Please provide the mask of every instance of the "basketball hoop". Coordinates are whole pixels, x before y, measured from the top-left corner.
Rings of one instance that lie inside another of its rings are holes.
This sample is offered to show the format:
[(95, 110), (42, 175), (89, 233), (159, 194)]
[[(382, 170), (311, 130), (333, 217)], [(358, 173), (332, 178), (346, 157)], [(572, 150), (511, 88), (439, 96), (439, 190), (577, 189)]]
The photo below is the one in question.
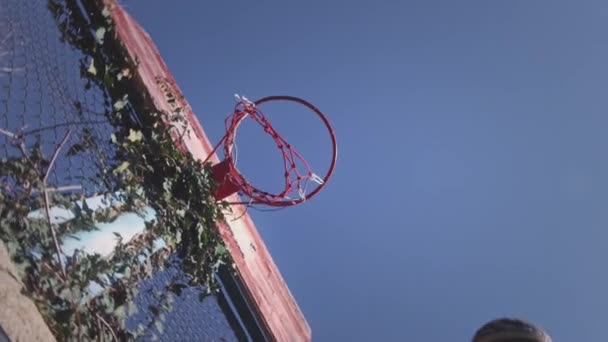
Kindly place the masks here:
[[(218, 185), (214, 198), (219, 201), (237, 192), (249, 198), (247, 202), (239, 202), (236, 204), (262, 204), (275, 207), (284, 207), (299, 204), (313, 197), (324, 187), (333, 173), (337, 158), (337, 143), (333, 129), (329, 121), (321, 111), (305, 100), (290, 96), (270, 96), (251, 103), (247, 98), (236, 95), (237, 103), (233, 112), (225, 119), (226, 133), (215, 147), (205, 162), (216, 152), (223, 143), (225, 159), (212, 167), (212, 174)], [(332, 159), (325, 176), (321, 177), (315, 173), (302, 155), (275, 130), (260, 108), (263, 104), (278, 101), (286, 101), (296, 103), (306, 107), (319, 117), (327, 129), (332, 142)], [(280, 193), (273, 193), (256, 188), (240, 173), (236, 166), (236, 158), (233, 154), (236, 133), (239, 126), (247, 118), (251, 119), (262, 127), (267, 134), (271, 136), (283, 156), (285, 175), (285, 187)]]

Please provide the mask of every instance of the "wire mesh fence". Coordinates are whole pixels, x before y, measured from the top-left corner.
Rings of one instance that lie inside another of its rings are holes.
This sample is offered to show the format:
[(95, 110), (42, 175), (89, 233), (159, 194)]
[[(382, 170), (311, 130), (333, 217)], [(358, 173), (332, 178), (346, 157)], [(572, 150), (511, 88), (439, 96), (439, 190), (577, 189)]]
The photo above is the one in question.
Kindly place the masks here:
[(71, 132), (65, 147), (58, 156), (47, 185), (54, 187), (79, 186), (86, 195), (114, 190), (108, 174), (102, 174), (114, 152), (110, 139), (113, 130), (108, 118), (112, 111), (111, 104), (106, 90), (82, 76), (88, 57), (63, 39), (57, 20), (53, 16), (52, 6), (65, 6), (65, 3), (42, 0), (1, 0), (0, 5), (0, 69), (0, 128), (7, 132), (0, 137), (0, 157), (17, 156), (19, 152), (15, 135), (22, 135), (29, 145), (38, 144), (43, 154), (51, 155), (67, 132)]
[[(75, 194), (83, 198), (120, 191), (120, 173), (114, 172), (117, 160), (117, 146), (114, 135), (118, 126), (128, 122), (129, 127), (138, 127), (138, 108), (125, 104), (131, 117), (116, 119), (117, 103), (104, 83), (86, 76), (100, 72), (99, 65), (83, 46), (94, 50), (87, 41), (79, 38), (88, 35), (99, 41), (104, 39), (104, 31), (94, 31), (87, 23), (87, 13), (82, 2), (74, 0), (0, 0), (0, 160), (25, 157), (34, 149), (52, 161), (53, 167), (48, 169), (48, 179), (44, 188)], [(219, 306), (217, 297), (212, 296), (202, 302), (197, 301), (200, 288), (186, 288), (174, 310), (166, 313), (168, 322), (174, 322), (161, 340), (172, 340), (180, 337), (184, 340), (236, 340), (234, 325), (224, 313), (226, 309)], [(168, 275), (182, 270), (175, 263), (169, 270), (162, 270), (140, 283), (140, 293), (135, 299), (137, 306), (148, 307), (154, 304), (154, 298), (150, 296), (151, 289), (163, 292)], [(144, 310), (129, 319), (128, 324), (132, 329), (151, 314)], [(0, 173), (0, 182), (8, 186), (15, 181)], [(158, 336), (163, 336), (159, 328), (153, 326)]]

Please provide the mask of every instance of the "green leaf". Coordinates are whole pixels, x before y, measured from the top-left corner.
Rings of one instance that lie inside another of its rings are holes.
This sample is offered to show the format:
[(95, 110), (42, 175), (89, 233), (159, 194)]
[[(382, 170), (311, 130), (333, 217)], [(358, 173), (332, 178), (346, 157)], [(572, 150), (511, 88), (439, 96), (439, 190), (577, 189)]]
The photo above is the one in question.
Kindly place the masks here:
[(104, 293), (104, 295), (102, 298), (102, 303), (104, 307), (105, 310), (103, 311), (107, 314), (109, 314), (113, 312), (114, 304), (114, 300), (109, 295), (105, 295)]
[(95, 33), (96, 38), (99, 44), (103, 44), (104, 40), (104, 37), (106, 33), (106, 29), (105, 27), (101, 27), (97, 29)]
[(151, 304), (148, 308), (151, 313), (155, 316), (156, 316), (160, 313), (159, 312), (158, 308), (157, 308), (153, 306)]
[(129, 68), (125, 68), (123, 69), (117, 73), (116, 77), (119, 81), (123, 79), (123, 78), (127, 78), (127, 79), (131, 77), (131, 72)]
[(97, 70), (95, 66), (94, 59), (91, 59), (90, 64), (87, 70), (87, 72), (93, 75), (97, 75)]
[(127, 267), (124, 272), (124, 274), (123, 272), (124, 277), (128, 279), (131, 275), (131, 268), (129, 267)]
[(85, 145), (78, 143), (76, 143), (70, 147), (67, 152), (66, 155), (71, 156), (75, 155), (78, 153), (86, 150), (86, 146), (83, 146)]
[(102, 16), (106, 18), (110, 17), (110, 11), (108, 7), (106, 6), (105, 5), (102, 11)]
[(222, 244), (218, 244), (215, 248), (215, 252), (216, 256), (223, 256), (227, 254), (227, 248)]
[(113, 106), (116, 111), (119, 111), (123, 109), (128, 103), (128, 95), (124, 95), (122, 99), (115, 102)]
[(95, 212), (89, 207), (87, 202), (86, 199), (83, 199), (82, 202), (82, 211), (86, 214), (90, 216)]
[(71, 300), (71, 290), (68, 286), (60, 291), (59, 296), (60, 297), (65, 300)]
[(114, 174), (118, 174), (123, 172), (129, 168), (130, 164), (128, 161), (124, 161), (115, 169), (113, 171)]
[(187, 288), (187, 286), (183, 284), (176, 283), (171, 285), (170, 285), (168, 289), (172, 292), (179, 296), (181, 296), (182, 292), (183, 289)]
[(137, 313), (138, 312), (138, 308), (137, 307), (134, 303), (130, 302), (129, 302), (125, 305), (127, 305), (127, 310), (128, 316), (131, 316)]
[(160, 320), (156, 320), (154, 324), (158, 332), (162, 335), (164, 331), (164, 327), (161, 321)]
[(129, 135), (127, 139), (131, 142), (138, 142), (142, 140), (143, 136), (142, 132), (131, 129), (129, 131)]
[(126, 318), (126, 309), (124, 305), (120, 305), (122, 306), (118, 306), (114, 311), (114, 317), (115, 315), (118, 319), (123, 320)]

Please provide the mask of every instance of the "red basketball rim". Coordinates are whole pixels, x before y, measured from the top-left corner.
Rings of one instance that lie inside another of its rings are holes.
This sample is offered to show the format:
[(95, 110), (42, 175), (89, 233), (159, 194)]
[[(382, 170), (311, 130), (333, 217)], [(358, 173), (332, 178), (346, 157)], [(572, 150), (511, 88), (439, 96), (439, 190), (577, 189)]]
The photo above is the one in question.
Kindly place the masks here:
[[(323, 183), (318, 185), (303, 198), (283, 200), (272, 200), (270, 201), (261, 199), (255, 192), (262, 194), (269, 194), (273, 197), (285, 199), (286, 193), (273, 194), (255, 187), (242, 175), (234, 164), (231, 155), (233, 144), (225, 144), (224, 149), (226, 157), (229, 161), (232, 175), (242, 182), (246, 184), (251, 188), (244, 187), (240, 190), (253, 200), (245, 203), (258, 204), (264, 204), (277, 207), (283, 207), (295, 205), (303, 202), (315, 196), (327, 183), (333, 174), (337, 160), (337, 142), (333, 128), (330, 122), (324, 114), (315, 106), (303, 99), (291, 96), (268, 96), (254, 102), (256, 108), (265, 103), (276, 101), (285, 101), (297, 103), (303, 105), (315, 113), (322, 121), (326, 127), (331, 139), (332, 147), (332, 157), (331, 162), (326, 174), (322, 179)], [(227, 133), (234, 136), (239, 125), (248, 116), (243, 116), (236, 125), (232, 132)], [(233, 141), (235, 139), (227, 139)]]

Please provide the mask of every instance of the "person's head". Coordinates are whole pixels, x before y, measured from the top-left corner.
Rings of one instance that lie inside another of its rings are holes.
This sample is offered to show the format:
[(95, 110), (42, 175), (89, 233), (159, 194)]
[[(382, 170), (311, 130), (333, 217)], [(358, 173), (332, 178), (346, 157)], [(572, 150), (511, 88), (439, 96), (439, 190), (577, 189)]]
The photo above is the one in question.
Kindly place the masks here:
[(552, 342), (551, 337), (542, 329), (531, 323), (524, 320), (507, 318), (503, 318), (490, 321), (477, 330), (471, 342)]

